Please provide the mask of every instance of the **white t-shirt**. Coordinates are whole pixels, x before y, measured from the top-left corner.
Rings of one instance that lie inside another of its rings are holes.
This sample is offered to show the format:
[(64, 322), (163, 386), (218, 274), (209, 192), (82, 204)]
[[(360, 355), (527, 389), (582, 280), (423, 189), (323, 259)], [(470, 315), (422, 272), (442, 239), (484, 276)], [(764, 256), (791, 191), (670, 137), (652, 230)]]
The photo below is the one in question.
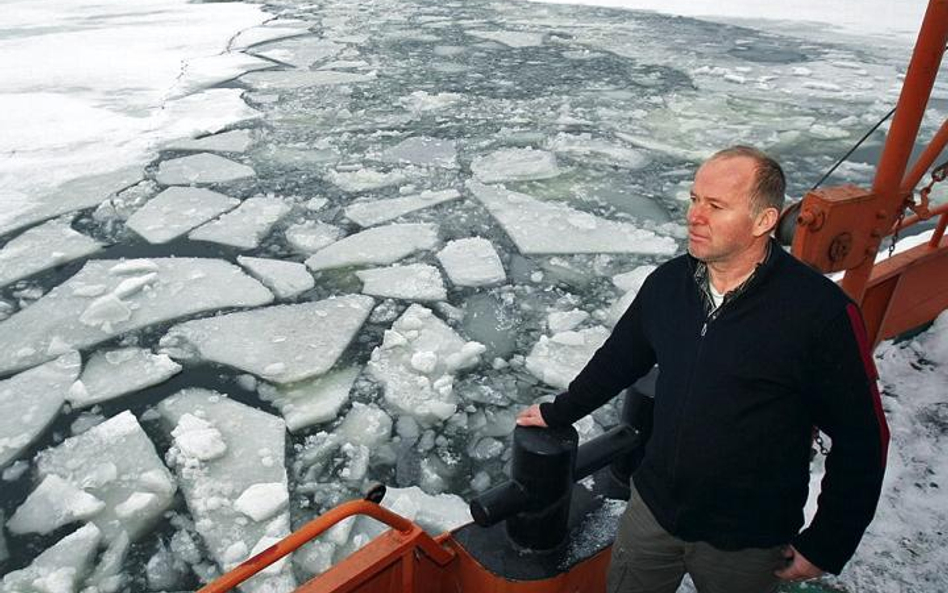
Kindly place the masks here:
[(725, 295), (724, 293), (719, 293), (715, 288), (709, 278), (708, 285), (709, 291), (713, 301), (715, 310), (721, 306), (723, 302)]

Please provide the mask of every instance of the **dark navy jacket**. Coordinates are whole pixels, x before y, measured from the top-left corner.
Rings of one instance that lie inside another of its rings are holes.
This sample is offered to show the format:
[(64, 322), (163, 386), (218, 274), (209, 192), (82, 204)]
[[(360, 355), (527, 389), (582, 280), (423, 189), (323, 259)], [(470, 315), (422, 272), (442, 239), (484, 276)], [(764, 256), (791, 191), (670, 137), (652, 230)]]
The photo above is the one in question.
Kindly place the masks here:
[[(653, 430), (641, 465), (633, 477), (634, 485), (660, 524), (671, 534), (688, 541), (703, 541), (725, 550), (793, 544), (806, 558), (824, 570), (838, 574), (851, 557), (875, 511), (884, 472), (888, 435), (865, 329), (857, 308), (835, 284), (773, 244), (769, 254), (740, 293), (730, 296), (712, 317), (694, 273), (700, 264), (689, 255), (677, 257), (653, 271), (611, 335), (565, 392), (540, 408), (550, 426), (567, 425), (600, 406), (658, 364)], [(816, 518), (801, 534), (809, 478), (809, 456), (814, 425), (832, 438)]]

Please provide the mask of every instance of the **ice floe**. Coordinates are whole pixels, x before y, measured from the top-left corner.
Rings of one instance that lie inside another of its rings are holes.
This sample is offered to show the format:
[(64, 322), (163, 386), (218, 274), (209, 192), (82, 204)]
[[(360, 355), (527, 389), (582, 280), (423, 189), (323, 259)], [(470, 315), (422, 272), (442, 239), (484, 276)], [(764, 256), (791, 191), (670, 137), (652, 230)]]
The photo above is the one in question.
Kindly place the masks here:
[(417, 251), (433, 249), (438, 243), (438, 225), (423, 223), (404, 223), (371, 228), (344, 238), (318, 251), (304, 262), (311, 270), (319, 270), (360, 265), (383, 265), (393, 263)]
[(547, 319), (547, 326), (552, 333), (555, 334), (562, 332), (570, 331), (574, 329), (590, 317), (589, 313), (580, 309), (573, 309), (569, 311), (557, 311), (550, 313)]
[(90, 570), (101, 539), (101, 532), (95, 525), (87, 524), (61, 540), (56, 544), (36, 557), (28, 567), (8, 573), (4, 576), (0, 589), (3, 593), (75, 593)]
[(271, 382), (286, 383), (304, 380), (324, 373), (330, 369), (358, 331), (374, 306), (373, 298), (360, 295), (348, 295), (315, 302), (277, 306), (189, 321), (173, 327), (161, 340), (162, 348), (177, 358), (187, 358), (195, 354), (201, 359), (231, 366), (252, 373)]
[(376, 77), (375, 72), (363, 73), (354, 73), (330, 70), (297, 70), (295, 71), (271, 71), (250, 73), (241, 77), (242, 81), (259, 90), (287, 90), (315, 86), (356, 84), (373, 81)]
[(88, 256), (102, 249), (105, 245), (72, 229), (68, 220), (54, 220), (26, 231), (10, 241), (0, 249), (0, 287), (17, 281), (31, 275), (68, 262)]
[(649, 274), (657, 268), (653, 265), (643, 265), (624, 273), (613, 276), (613, 284), (619, 289), (624, 291), (624, 294), (611, 305), (607, 311), (605, 322), (610, 327), (614, 327), (635, 298)]
[(483, 39), (498, 42), (513, 48), (535, 47), (543, 44), (544, 34), (531, 32), (506, 30), (496, 31), (472, 30), (467, 30), (466, 34)]
[(304, 69), (317, 62), (333, 57), (344, 49), (345, 45), (322, 39), (315, 39), (310, 36), (305, 36), (278, 41), (255, 47), (249, 53)]
[(559, 204), (545, 203), (525, 194), (508, 190), (502, 187), (490, 186), (471, 180), (466, 184), (472, 193), (483, 203), (511, 238), (522, 254), (613, 253), (634, 253), (670, 255), (676, 251), (676, 243), (673, 238), (659, 236), (650, 231), (638, 228), (634, 225), (609, 220)]
[(126, 222), (126, 226), (150, 243), (166, 243), (202, 224), (239, 205), (239, 200), (206, 189), (187, 187), (170, 187), (159, 194), (132, 215)]
[(289, 299), (315, 287), (315, 280), (304, 264), (288, 261), (264, 258), (238, 256), (237, 261), (242, 266), (252, 275), (273, 291), (278, 299)]
[(551, 143), (550, 147), (554, 152), (589, 162), (606, 164), (612, 166), (630, 169), (640, 169), (650, 162), (644, 151), (629, 148), (600, 139), (593, 138), (587, 134), (579, 135), (560, 133)]
[(212, 153), (201, 153), (164, 161), (160, 163), (156, 178), (157, 182), (164, 185), (187, 185), (225, 183), (254, 177), (255, 173), (252, 168)]
[(96, 352), (91, 355), (78, 379), (70, 387), (65, 398), (76, 408), (86, 407), (159, 384), (180, 372), (182, 367), (164, 354), (153, 354), (150, 350), (132, 347)]
[[(158, 409), (174, 440), (166, 458), (176, 473), (196, 528), (212, 557), (222, 570), (228, 570), (289, 534), (289, 514), (284, 504), (287, 499), (287, 476), (284, 468), (285, 424), (280, 418), (234, 401), (219, 393), (201, 389), (186, 389), (160, 402)], [(282, 593), (292, 591), (296, 584), (287, 561), (280, 561), (240, 587), (249, 593)], [(204, 433), (197, 439), (205, 445), (194, 448), (194, 430)], [(214, 443), (213, 455), (209, 454), (207, 443)]]
[(105, 509), (105, 503), (94, 496), (56, 475), (48, 475), (17, 509), (7, 524), (9, 531), (15, 534), (35, 533), (46, 534), (62, 526), (77, 521), (89, 519)]
[(274, 225), (291, 210), (291, 206), (282, 199), (266, 197), (252, 197), (242, 202), (237, 208), (194, 230), (189, 235), (189, 239), (197, 241), (207, 241), (242, 249), (252, 249), (258, 246)]
[(428, 424), (445, 420), (454, 414), (457, 408), (453, 387), (455, 373), (478, 364), (485, 347), (477, 342), (467, 342), (425, 307), (413, 303), (384, 335), (383, 343), (374, 350), (367, 368), (372, 376), (383, 384), (385, 401), (398, 413), (416, 417), (419, 421)]
[(403, 266), (395, 266), (357, 271), (356, 275), (363, 283), (362, 293), (373, 296), (420, 301), (438, 301), (446, 299), (447, 295), (440, 271), (436, 267), (425, 264), (412, 264)]
[(386, 172), (368, 168), (363, 168), (352, 171), (331, 170), (326, 175), (327, 180), (344, 191), (350, 193), (358, 193), (398, 184), (405, 182), (408, 178), (404, 172), (397, 170)]
[(440, 111), (458, 103), (462, 100), (463, 96), (456, 93), (446, 92), (431, 94), (425, 91), (415, 91), (398, 100), (399, 103), (416, 115), (426, 113)]
[(156, 452), (153, 445), (131, 412), (125, 411), (88, 430), (38, 454), (36, 467), (39, 476), (44, 479), (54, 475), (103, 502), (104, 508), (89, 518), (100, 529), (105, 540), (110, 542), (124, 532), (133, 540), (145, 534), (172, 503), (176, 486), (173, 478)]
[(547, 151), (530, 148), (504, 148), (483, 156), (475, 158), (471, 165), (471, 169), (477, 179), (484, 183), (545, 179), (555, 177), (561, 173), (554, 154)]
[(307, 221), (289, 226), (284, 233), (287, 242), (294, 251), (305, 254), (312, 254), (337, 241), (342, 236), (343, 232), (340, 228), (329, 224), (317, 221)]
[(0, 352), (0, 373), (29, 367), (52, 359), (70, 348), (83, 349), (95, 345), (120, 334), (184, 316), (225, 307), (258, 306), (271, 302), (274, 296), (262, 284), (243, 273), (237, 266), (221, 260), (193, 258), (158, 258), (130, 260), (96, 260), (88, 262), (79, 272), (31, 305), (0, 323), (0, 340), (5, 346)]
[(347, 207), (344, 212), (346, 217), (364, 228), (392, 220), (409, 213), (459, 198), (460, 194), (457, 190), (449, 189), (437, 191), (424, 191), (419, 194), (397, 198), (360, 202)]
[(383, 151), (381, 157), (383, 161), (387, 162), (453, 169), (458, 168), (457, 157), (457, 150), (453, 141), (422, 136), (406, 138), (396, 145)]
[(557, 333), (550, 337), (542, 335), (525, 360), (525, 366), (528, 371), (544, 383), (559, 389), (566, 389), (571, 381), (582, 369), (588, 361), (609, 335), (609, 331), (599, 325), (578, 331), (568, 331)]
[(180, 140), (171, 142), (163, 147), (166, 150), (235, 153), (245, 153), (249, 148), (253, 140), (250, 130), (240, 129), (195, 139)]
[(125, 168), (109, 173), (79, 178), (65, 183), (50, 193), (38, 198), (12, 199), (12, 203), (5, 203), (4, 208), (0, 210), (0, 236), (7, 233), (62, 214), (96, 206), (114, 194), (138, 182), (143, 177), (140, 165)]
[(495, 284), (503, 282), (506, 277), (503, 265), (496, 251), (489, 240), (477, 237), (453, 240), (437, 253), (437, 257), (451, 281), (457, 286), (482, 286)]
[(255, 45), (277, 40), (308, 34), (310, 29), (301, 21), (282, 22), (278, 21), (272, 21), (263, 25), (245, 29), (231, 40), (228, 49), (232, 51), (245, 49)]
[(19, 456), (43, 431), (55, 418), (64, 403), (69, 387), (79, 375), (81, 362), (78, 352), (69, 352), (46, 364), (33, 368), (0, 382), (0, 468)]
[(284, 386), (263, 384), (258, 387), (260, 397), (274, 405), (282, 414), (289, 430), (295, 432), (309, 426), (334, 420), (342, 407), (348, 401), (350, 392), (360, 370), (357, 366), (333, 371), (313, 379)]

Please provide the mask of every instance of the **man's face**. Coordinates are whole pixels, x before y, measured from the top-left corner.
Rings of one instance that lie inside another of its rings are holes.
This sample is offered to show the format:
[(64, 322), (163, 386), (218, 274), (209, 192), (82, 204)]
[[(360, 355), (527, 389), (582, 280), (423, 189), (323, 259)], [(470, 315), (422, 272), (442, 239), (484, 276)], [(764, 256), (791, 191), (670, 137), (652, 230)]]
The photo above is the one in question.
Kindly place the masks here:
[(761, 229), (760, 216), (755, 214), (751, 198), (755, 175), (756, 163), (750, 157), (735, 157), (714, 159), (703, 164), (697, 171), (691, 193), (691, 203), (687, 215), (688, 231), (688, 249), (692, 256), (707, 263), (726, 262), (752, 245), (755, 239), (768, 229)]

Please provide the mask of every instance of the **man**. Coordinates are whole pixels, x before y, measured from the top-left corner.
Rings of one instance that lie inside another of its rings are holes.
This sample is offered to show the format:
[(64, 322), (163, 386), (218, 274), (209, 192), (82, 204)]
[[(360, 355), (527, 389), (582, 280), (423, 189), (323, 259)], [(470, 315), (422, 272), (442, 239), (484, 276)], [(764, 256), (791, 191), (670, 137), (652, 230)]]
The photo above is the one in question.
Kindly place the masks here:
[[(858, 309), (837, 286), (783, 251), (770, 237), (782, 206), (786, 184), (780, 166), (763, 152), (738, 145), (715, 154), (696, 171), (688, 214), (688, 253), (659, 266), (650, 276), (610, 336), (568, 388), (552, 402), (531, 406), (518, 416), (520, 426), (566, 426), (597, 408), (658, 364), (653, 432), (632, 482), (632, 495), (618, 528), (608, 580), (609, 592), (674, 593), (687, 571), (701, 593), (763, 593), (775, 590), (780, 579), (791, 581), (817, 577), (825, 571), (838, 574), (854, 552), (875, 511), (883, 476), (888, 439), (870, 349)], [(808, 489), (810, 448), (814, 425), (832, 438), (816, 517), (801, 533)]]

